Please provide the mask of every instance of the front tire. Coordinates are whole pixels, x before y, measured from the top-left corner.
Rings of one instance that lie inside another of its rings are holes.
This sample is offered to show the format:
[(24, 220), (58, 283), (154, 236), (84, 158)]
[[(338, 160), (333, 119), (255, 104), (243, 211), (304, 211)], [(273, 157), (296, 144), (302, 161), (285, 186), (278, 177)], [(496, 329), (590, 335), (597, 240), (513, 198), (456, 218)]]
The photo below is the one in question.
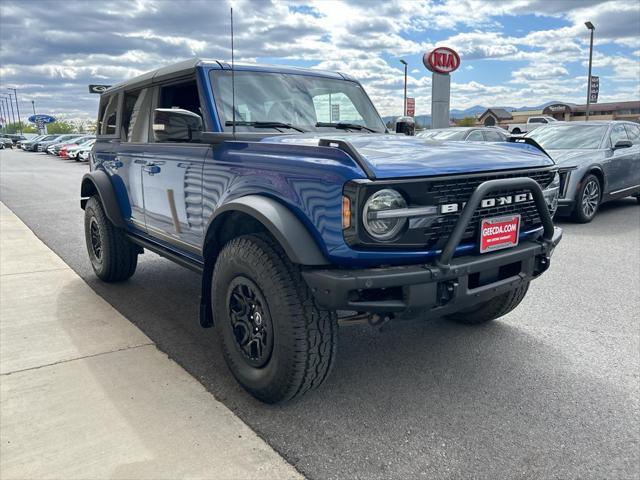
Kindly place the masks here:
[(528, 290), (529, 282), (528, 282), (515, 289), (497, 296), (485, 302), (449, 315), (447, 317), (448, 319), (458, 323), (470, 325), (476, 325), (485, 323), (506, 315), (518, 306), (524, 298)]
[(95, 274), (102, 280), (106, 282), (117, 282), (126, 280), (134, 274), (137, 265), (138, 247), (127, 239), (123, 232), (114, 226), (106, 216), (98, 196), (94, 196), (87, 201), (85, 208), (85, 237), (88, 254)]
[(598, 178), (592, 174), (588, 174), (583, 180), (578, 195), (573, 215), (573, 219), (579, 223), (588, 223), (592, 221), (598, 210), (602, 196), (602, 187)]
[(320, 309), (300, 273), (299, 267), (291, 263), (277, 243), (265, 235), (246, 235), (231, 240), (221, 251), (215, 266), (212, 279), (212, 307), (226, 363), (237, 381), (253, 396), (266, 403), (275, 403), (292, 399), (320, 386), (328, 376), (335, 361), (337, 350), (337, 321), (335, 312)]

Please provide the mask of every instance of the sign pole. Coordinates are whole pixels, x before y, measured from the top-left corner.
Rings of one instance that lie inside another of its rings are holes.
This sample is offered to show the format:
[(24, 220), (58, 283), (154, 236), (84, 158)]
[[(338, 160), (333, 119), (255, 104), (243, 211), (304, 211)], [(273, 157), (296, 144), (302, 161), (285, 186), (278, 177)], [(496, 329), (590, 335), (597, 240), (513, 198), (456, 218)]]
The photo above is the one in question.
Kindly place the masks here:
[(590, 31), (590, 39), (589, 62), (588, 70), (587, 93), (587, 97), (586, 112), (585, 121), (589, 120), (590, 107), (591, 87), (592, 61), (593, 45), (593, 41), (595, 26), (590, 22), (586, 22), (585, 25)]
[(432, 72), (432, 102), (431, 104), (432, 128), (445, 128), (449, 127), (450, 95), (450, 76), (448, 73), (442, 74), (443, 73)]

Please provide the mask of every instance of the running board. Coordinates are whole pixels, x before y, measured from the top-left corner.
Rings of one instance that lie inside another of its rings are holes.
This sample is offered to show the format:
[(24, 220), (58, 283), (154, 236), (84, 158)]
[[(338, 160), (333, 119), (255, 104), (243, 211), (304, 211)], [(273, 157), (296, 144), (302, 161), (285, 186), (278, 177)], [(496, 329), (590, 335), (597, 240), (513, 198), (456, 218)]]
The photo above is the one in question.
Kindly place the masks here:
[(196, 261), (172, 251), (162, 246), (142, 238), (133, 234), (128, 233), (126, 236), (132, 242), (176, 263), (197, 273), (202, 274), (204, 269), (204, 265)]

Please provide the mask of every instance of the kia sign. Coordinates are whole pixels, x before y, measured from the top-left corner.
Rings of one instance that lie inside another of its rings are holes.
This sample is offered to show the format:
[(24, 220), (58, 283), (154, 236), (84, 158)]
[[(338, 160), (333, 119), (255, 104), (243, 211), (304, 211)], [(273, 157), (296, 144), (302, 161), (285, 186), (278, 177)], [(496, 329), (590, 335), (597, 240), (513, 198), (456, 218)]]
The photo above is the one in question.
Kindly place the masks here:
[(423, 59), (423, 63), (427, 69), (433, 72), (443, 74), (448, 74), (456, 70), (460, 65), (460, 57), (453, 49), (446, 47), (438, 47), (431, 51), (424, 54)]
[(89, 85), (89, 92), (92, 93), (96, 94), (100, 94), (104, 93), (107, 89), (111, 87), (111, 85)]
[(57, 120), (53, 117), (48, 115), (40, 114), (36, 114), (38, 115), (33, 115), (28, 118), (28, 121), (32, 123), (41, 124), (47, 124), (55, 122)]
[(409, 97), (407, 99), (407, 113), (406, 111), (407, 116), (412, 116), (412, 118), (415, 114), (415, 98)]
[(431, 104), (432, 128), (448, 128), (450, 121), (449, 117), (450, 111), (450, 73), (459, 68), (460, 64), (460, 57), (453, 49), (446, 47), (438, 47), (423, 55), (423, 62), (426, 68), (432, 72), (432, 87)]

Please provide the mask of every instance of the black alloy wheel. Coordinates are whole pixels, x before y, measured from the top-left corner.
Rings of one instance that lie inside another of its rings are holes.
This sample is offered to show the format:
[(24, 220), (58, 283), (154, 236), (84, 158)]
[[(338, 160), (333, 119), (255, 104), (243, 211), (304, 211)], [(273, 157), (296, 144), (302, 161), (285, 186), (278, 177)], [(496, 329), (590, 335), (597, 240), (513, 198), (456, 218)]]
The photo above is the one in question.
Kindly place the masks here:
[(95, 217), (90, 218), (90, 239), (91, 251), (93, 255), (98, 262), (102, 262), (102, 243), (100, 233), (100, 228), (97, 221)]
[(227, 301), (228, 311), (228, 316), (234, 336), (237, 349), (242, 353), (249, 364), (257, 368), (263, 367), (270, 359), (273, 348), (273, 339), (274, 335), (272, 322), (267, 303), (261, 291), (253, 281), (244, 276), (238, 276), (229, 284)]

